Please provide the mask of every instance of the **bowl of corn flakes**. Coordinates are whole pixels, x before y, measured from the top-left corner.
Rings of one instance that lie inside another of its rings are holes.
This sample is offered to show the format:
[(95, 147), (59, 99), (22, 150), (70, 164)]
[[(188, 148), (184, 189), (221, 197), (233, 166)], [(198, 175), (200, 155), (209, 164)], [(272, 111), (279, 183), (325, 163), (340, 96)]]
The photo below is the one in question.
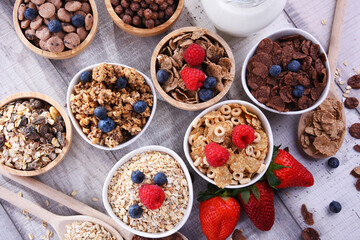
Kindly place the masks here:
[[(203, 111), (192, 121), (187, 130), (184, 139), (184, 152), (189, 163), (198, 174), (207, 181), (221, 188), (241, 188), (249, 186), (256, 182), (264, 175), (270, 164), (273, 151), (273, 137), (271, 127), (266, 117), (257, 107), (250, 103), (239, 100), (231, 100), (221, 102)], [(214, 145), (223, 152), (226, 157), (220, 166), (214, 163), (213, 157), (209, 155), (211, 151), (206, 149), (212, 148)], [(247, 136), (242, 136), (238, 134), (241, 128), (246, 128), (249, 132)], [(239, 145), (239, 140), (244, 139), (248, 139)]]

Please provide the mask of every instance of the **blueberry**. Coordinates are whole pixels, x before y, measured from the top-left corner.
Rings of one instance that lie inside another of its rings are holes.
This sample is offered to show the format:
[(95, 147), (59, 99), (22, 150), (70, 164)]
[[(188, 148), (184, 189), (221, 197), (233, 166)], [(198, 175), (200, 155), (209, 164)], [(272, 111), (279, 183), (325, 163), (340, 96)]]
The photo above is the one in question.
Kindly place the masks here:
[(270, 75), (276, 77), (274, 76), (278, 76), (281, 72), (281, 67), (278, 65), (274, 65), (270, 67), (269, 71)]
[(294, 72), (298, 72), (300, 70), (301, 66), (300, 62), (296, 60), (292, 60), (288, 65), (288, 70)]
[(335, 213), (339, 213), (341, 211), (342, 207), (340, 203), (336, 201), (332, 201), (329, 205), (329, 208), (331, 212)]
[(115, 125), (114, 121), (110, 118), (106, 118), (101, 120), (100, 120), (98, 124), (98, 127), (101, 131), (106, 133), (112, 131), (114, 129)]
[(210, 89), (215, 87), (217, 83), (217, 82), (216, 78), (212, 77), (207, 77), (204, 82), (203, 86), (206, 88)]
[(92, 79), (92, 74), (90, 72), (86, 71), (85, 71), (83, 72), (82, 72), (80, 76), (80, 80), (85, 83), (88, 82), (90, 82)]
[(97, 107), (94, 110), (94, 115), (98, 118), (102, 120), (106, 118), (107, 118), (107, 112), (105, 108), (101, 106)]
[(48, 27), (50, 32), (55, 33), (60, 32), (62, 28), (61, 25), (61, 24), (58, 20), (54, 19), (55, 20), (51, 20), (48, 24)]
[(84, 25), (85, 21), (85, 17), (79, 14), (77, 14), (73, 16), (71, 20), (73, 26), (78, 27), (80, 27)]
[(328, 159), (328, 164), (330, 168), (337, 168), (339, 165), (339, 160), (337, 158), (333, 157), (332, 157)]
[(157, 173), (154, 177), (154, 182), (155, 184), (160, 186), (164, 185), (167, 181), (167, 177), (166, 176), (163, 172), (161, 172)]
[(158, 82), (162, 84), (164, 84), (168, 79), (170, 75), (169, 74), (166, 70), (160, 69), (157, 73), (156, 75), (157, 77)]
[(31, 20), (35, 19), (37, 15), (37, 11), (35, 9), (31, 8), (27, 8), (24, 13), (25, 18)]
[(135, 204), (133, 206), (132, 204), (129, 208), (128, 212), (130, 217), (133, 218), (140, 218), (142, 214), (143, 210), (139, 205)]
[(298, 98), (300, 98), (304, 93), (304, 87), (302, 85), (298, 85), (294, 87), (293, 91), (293, 95)]
[(140, 100), (138, 101), (134, 104), (134, 108), (135, 112), (139, 113), (143, 113), (147, 108), (147, 103), (144, 101)]
[(144, 173), (138, 170), (134, 170), (136, 171), (132, 172), (131, 176), (131, 180), (135, 183), (142, 183), (145, 177)]
[(124, 77), (119, 77), (118, 79), (117, 77), (116, 86), (118, 89), (122, 89), (126, 87), (127, 85), (127, 79), (123, 78)]
[(199, 97), (201, 101), (205, 102), (209, 100), (213, 97), (213, 93), (212, 90), (205, 88), (201, 88), (203, 89), (200, 89), (199, 93)]

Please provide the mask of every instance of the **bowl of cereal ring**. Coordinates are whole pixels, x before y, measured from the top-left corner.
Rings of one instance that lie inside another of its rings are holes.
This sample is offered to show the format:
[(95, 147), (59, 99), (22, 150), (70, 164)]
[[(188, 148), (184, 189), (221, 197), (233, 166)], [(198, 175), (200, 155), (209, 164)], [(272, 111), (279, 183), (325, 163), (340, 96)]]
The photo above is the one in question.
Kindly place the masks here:
[(200, 113), (191, 123), (186, 131), (183, 144), (185, 155), (189, 163), (196, 172), (205, 180), (221, 188), (242, 188), (250, 185), (256, 182), (264, 175), (270, 164), (273, 150), (273, 137), (270, 125), (266, 117), (257, 107), (250, 103), (239, 100), (231, 100), (218, 103)]
[(71, 123), (65, 111), (60, 104), (46, 95), (34, 92), (23, 92), (14, 94), (5, 98), (0, 101), (0, 169), (14, 175), (23, 176), (36, 176), (50, 171), (62, 161), (69, 150), (72, 140), (72, 128)]
[(85, 68), (78, 72), (71, 81), (67, 93), (67, 101), (69, 116), (76, 130), (83, 139), (90, 144), (102, 150), (117, 150), (127, 146), (137, 140), (149, 125), (154, 115), (156, 107), (156, 93), (151, 81), (147, 76), (133, 68), (121, 64), (113, 63), (102, 63), (93, 65)]
[(137, 235), (148, 238), (163, 238), (173, 234), (180, 235), (176, 233), (185, 223), (190, 215), (193, 203), (193, 190), (192, 181), (188, 170), (184, 162), (177, 153), (168, 148), (160, 146), (147, 146), (135, 150), (127, 154), (118, 161), (109, 172), (104, 183), (102, 195), (104, 205), (107, 212), (121, 227), (130, 232)]

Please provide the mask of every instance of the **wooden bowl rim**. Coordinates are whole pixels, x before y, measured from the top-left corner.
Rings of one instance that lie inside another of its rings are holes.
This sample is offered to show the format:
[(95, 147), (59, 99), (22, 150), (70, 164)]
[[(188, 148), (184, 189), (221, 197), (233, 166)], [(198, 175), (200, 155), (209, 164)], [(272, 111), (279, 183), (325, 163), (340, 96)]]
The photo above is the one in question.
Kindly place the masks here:
[[(213, 105), (220, 101), (228, 92), (232, 85), (235, 79), (235, 60), (230, 47), (222, 37), (215, 33), (207, 29), (199, 27), (185, 27), (176, 30), (170, 33), (163, 38), (158, 44), (155, 48), (152, 56), (150, 69), (153, 82), (157, 90), (164, 99), (173, 106), (182, 110), (195, 111), (204, 109)], [(184, 103), (177, 100), (173, 98), (165, 92), (157, 80), (156, 73), (156, 59), (160, 51), (165, 44), (172, 38), (180, 34), (188, 32), (193, 32), (196, 30), (201, 30), (205, 31), (206, 35), (220, 43), (225, 50), (232, 64), (230, 72), (233, 76), (232, 81), (226, 81), (226, 84), (224, 84), (224, 89), (213, 98), (208, 101), (200, 103), (194, 104)]]
[(52, 59), (58, 60), (65, 59), (76, 56), (88, 47), (95, 37), (99, 22), (98, 13), (96, 5), (95, 0), (88, 0), (91, 6), (93, 18), (93, 25), (85, 40), (80, 43), (76, 48), (65, 51), (58, 53), (53, 53), (49, 51), (42, 50), (42, 49), (37, 47), (28, 40), (25, 36), (20, 26), (20, 22), (18, 19), (18, 9), (23, 0), (16, 0), (13, 10), (13, 21), (16, 33), (25, 46), (35, 53), (47, 58)]
[(13, 169), (3, 164), (0, 164), (0, 168), (11, 174), (21, 176), (36, 176), (47, 172), (51, 170), (56, 166), (62, 161), (69, 150), (71, 145), (72, 139), (72, 126), (69, 118), (65, 111), (60, 104), (50, 97), (44, 94), (36, 92), (23, 92), (19, 93), (16, 93), (12, 95), (6, 97), (0, 101), (0, 108), (7, 104), (20, 99), (28, 99), (33, 98), (41, 100), (46, 102), (55, 107), (59, 112), (63, 118), (65, 123), (66, 131), (66, 138), (67, 142), (65, 146), (60, 153), (54, 160), (44, 167), (36, 170), (29, 170), (31, 171)]
[(181, 13), (183, 9), (185, 0), (179, 0), (178, 5), (174, 13), (167, 21), (162, 24), (151, 29), (143, 28), (136, 27), (125, 23), (123, 21), (116, 13), (111, 3), (111, 0), (104, 0), (105, 2), (106, 8), (110, 16), (116, 25), (123, 30), (128, 33), (136, 36), (143, 37), (149, 37), (158, 35), (164, 32), (170, 28), (177, 20), (180, 16)]

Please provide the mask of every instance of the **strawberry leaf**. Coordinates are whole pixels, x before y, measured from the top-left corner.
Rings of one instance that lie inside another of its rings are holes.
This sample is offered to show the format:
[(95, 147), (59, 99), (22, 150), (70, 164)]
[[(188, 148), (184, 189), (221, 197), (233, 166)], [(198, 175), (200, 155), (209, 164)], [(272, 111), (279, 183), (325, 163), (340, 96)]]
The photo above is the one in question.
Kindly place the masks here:
[(240, 192), (241, 197), (245, 204), (247, 204), (249, 202), (250, 196), (250, 192), (251, 191), (248, 190)]
[(250, 188), (251, 191), (257, 200), (260, 201), (260, 193), (256, 185), (254, 184), (255, 185), (251, 185)]
[(275, 189), (278, 189), (275, 187), (279, 185), (280, 183), (281, 185), (281, 182), (275, 175), (272, 171), (268, 171), (266, 175), (267, 175), (267, 180), (269, 184), (269, 185)]

